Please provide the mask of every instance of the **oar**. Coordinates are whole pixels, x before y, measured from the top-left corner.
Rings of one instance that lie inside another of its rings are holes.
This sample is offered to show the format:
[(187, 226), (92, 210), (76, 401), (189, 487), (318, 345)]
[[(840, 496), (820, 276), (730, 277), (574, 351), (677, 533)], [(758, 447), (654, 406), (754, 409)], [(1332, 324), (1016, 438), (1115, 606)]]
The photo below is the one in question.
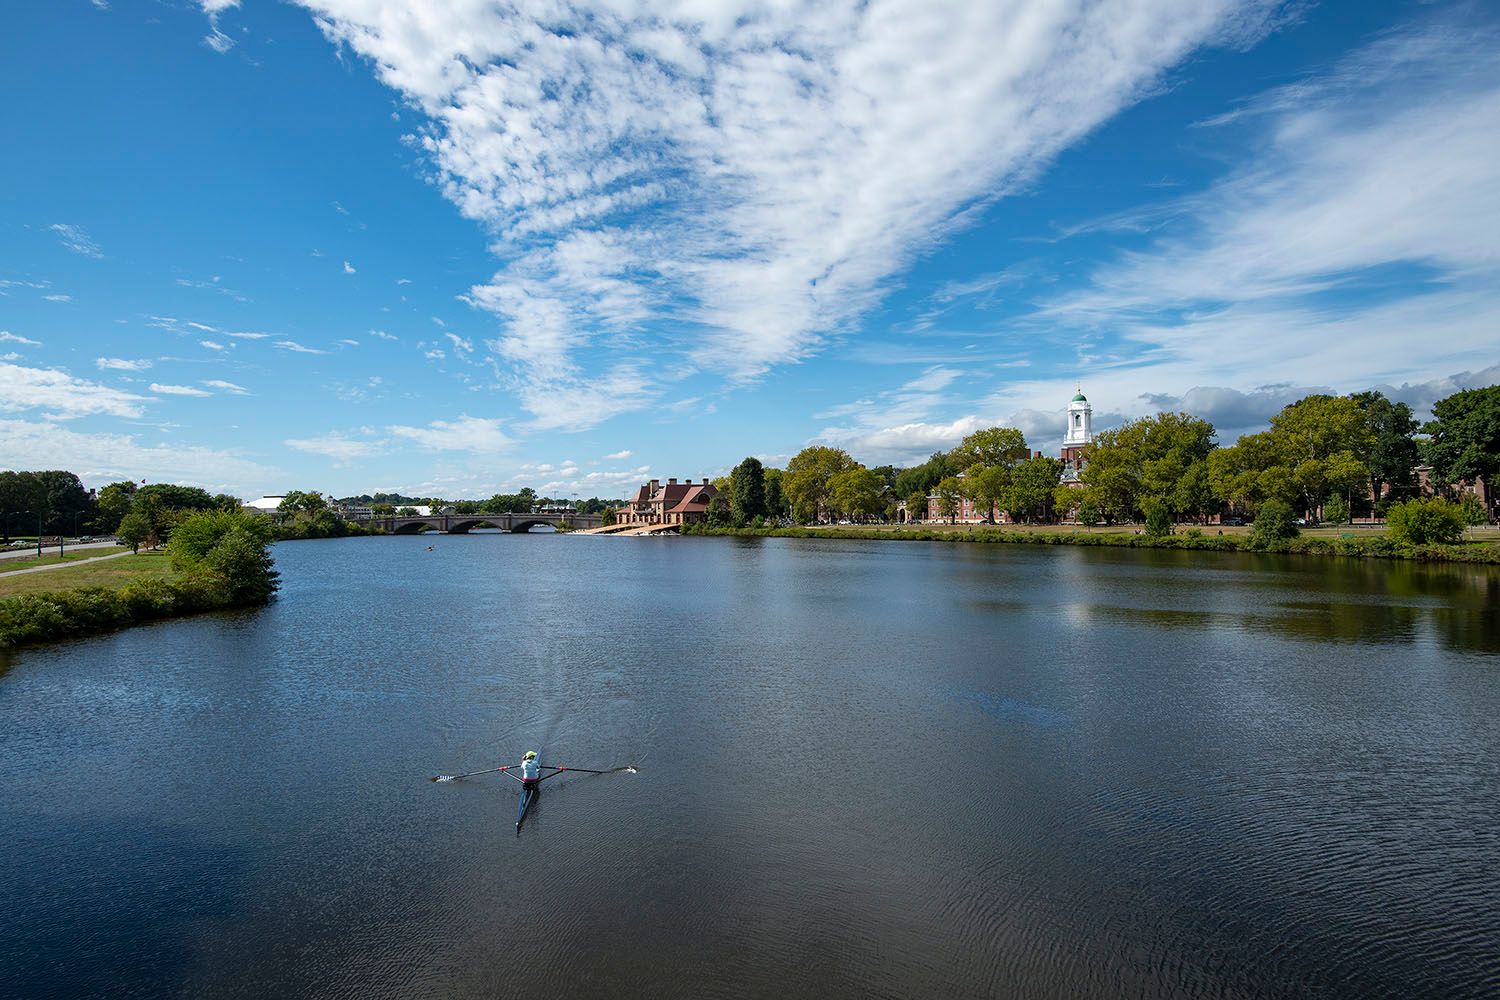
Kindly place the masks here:
[(431, 780), (439, 782), (444, 782), (485, 773), (502, 772), (508, 771), (517, 765), (507, 765), (504, 766), (456, 775), (441, 775), (433, 777)]
[(608, 770), (600, 770), (552, 765), (544, 765), (555, 769), (552, 773), (538, 780), (545, 780), (566, 771), (599, 775), (626, 772), (635, 773), (636, 769), (635, 765), (628, 765)]

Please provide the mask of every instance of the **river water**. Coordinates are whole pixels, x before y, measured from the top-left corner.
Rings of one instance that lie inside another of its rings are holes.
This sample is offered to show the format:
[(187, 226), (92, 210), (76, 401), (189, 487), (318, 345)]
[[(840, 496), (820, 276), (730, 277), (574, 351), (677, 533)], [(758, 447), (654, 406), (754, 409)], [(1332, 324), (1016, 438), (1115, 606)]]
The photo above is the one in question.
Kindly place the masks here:
[[(626, 539), (478, 534), (465, 537), (355, 539), (278, 545), (283, 595), (266, 610), (195, 618), (12, 655), (0, 665), (0, 995), (24, 997), (1265, 997), (1496, 997), (1500, 983), (1500, 575), (1493, 569), (1216, 554), (1019, 546), (755, 539)], [(431, 776), (507, 764), (534, 746), (548, 763), (639, 772), (552, 779), (517, 834), (517, 783), (502, 773), (437, 784)]]

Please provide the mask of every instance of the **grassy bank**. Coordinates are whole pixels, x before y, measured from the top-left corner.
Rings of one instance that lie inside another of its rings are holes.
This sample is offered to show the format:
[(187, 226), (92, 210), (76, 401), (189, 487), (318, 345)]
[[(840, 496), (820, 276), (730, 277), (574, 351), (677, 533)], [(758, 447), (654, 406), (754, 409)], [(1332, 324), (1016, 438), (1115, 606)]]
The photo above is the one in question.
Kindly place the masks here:
[(234, 512), (218, 511), (194, 514), (177, 526), (169, 549), (64, 567), (49, 573), (0, 575), (0, 649), (24, 644), (67, 639), (148, 622), (226, 608), (264, 604), (276, 591), (277, 578), (269, 552), (270, 526), (258, 518)]
[(987, 544), (1071, 545), (1243, 552), (1269, 552), (1325, 556), (1500, 564), (1500, 544), (1486, 540), (1452, 545), (1401, 546), (1382, 533), (1310, 534), (1265, 546), (1258, 545), (1247, 532), (1216, 534), (1217, 529), (1180, 529), (1174, 534), (1156, 537), (1115, 529), (1083, 529), (1023, 526), (1008, 528), (940, 525), (916, 527), (874, 526), (795, 527), (728, 529), (696, 525), (685, 528), (683, 534), (761, 537), (818, 538), (960, 542)]

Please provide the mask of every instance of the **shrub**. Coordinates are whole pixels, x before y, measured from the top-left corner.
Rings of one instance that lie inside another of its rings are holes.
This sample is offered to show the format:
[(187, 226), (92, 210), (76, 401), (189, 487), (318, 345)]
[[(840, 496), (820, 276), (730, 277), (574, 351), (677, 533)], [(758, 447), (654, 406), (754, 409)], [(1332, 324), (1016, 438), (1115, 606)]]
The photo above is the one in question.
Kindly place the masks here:
[(1276, 500), (1268, 500), (1261, 505), (1252, 526), (1251, 537), (1252, 544), (1259, 548), (1264, 548), (1296, 537), (1299, 532), (1294, 522), (1292, 508), (1284, 502)]
[(1172, 534), (1172, 524), (1170, 515), (1165, 505), (1159, 502), (1151, 502), (1146, 505), (1145, 512), (1145, 534), (1152, 538), (1162, 538)]
[(1387, 512), (1388, 536), (1399, 545), (1422, 545), (1434, 543), (1455, 543), (1461, 540), (1464, 526), (1459, 507), (1442, 498), (1410, 500), (1392, 505)]

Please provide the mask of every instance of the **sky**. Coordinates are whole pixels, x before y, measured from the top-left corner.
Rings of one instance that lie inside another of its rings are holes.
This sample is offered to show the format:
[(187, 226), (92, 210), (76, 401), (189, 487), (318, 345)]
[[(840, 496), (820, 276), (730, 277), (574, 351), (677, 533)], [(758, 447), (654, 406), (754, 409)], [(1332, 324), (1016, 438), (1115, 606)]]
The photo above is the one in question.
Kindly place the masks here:
[(94, 488), (117, 478), (190, 484), (249, 497), (301, 489), (478, 498), (528, 485), (551, 496), (622, 497), (647, 478), (719, 476), (748, 454), (778, 466), (811, 442), (842, 446), (867, 465), (915, 463), (984, 425), (1020, 426), (1034, 449), (1057, 453), (1067, 402), (1080, 385), (1094, 405), (1096, 430), (1167, 409), (1208, 417), (1227, 444), (1303, 394), (1380, 388), (1420, 410), (1455, 390), (1500, 382), (1500, 10), (1491, 4), (1208, 0), (774, 0), (547, 0), (55, 0), (9, 7), (0, 47), (7, 141), (0, 174), (0, 468), (70, 468)]

